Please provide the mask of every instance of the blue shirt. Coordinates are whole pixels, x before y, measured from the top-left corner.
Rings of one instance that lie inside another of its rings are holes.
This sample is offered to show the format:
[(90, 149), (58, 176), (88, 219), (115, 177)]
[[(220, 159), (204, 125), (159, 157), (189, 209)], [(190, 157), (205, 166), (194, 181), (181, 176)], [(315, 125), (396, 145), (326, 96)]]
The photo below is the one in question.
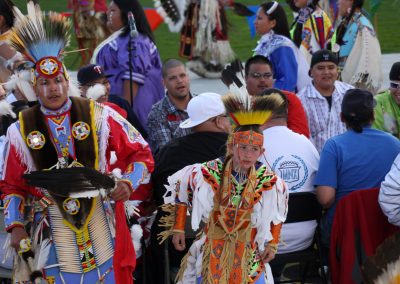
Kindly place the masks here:
[(400, 141), (396, 138), (382, 131), (365, 126), (362, 133), (358, 133), (350, 129), (344, 133), (331, 138), (326, 143), (321, 153), (320, 164), (314, 183), (315, 186), (329, 186), (336, 189), (335, 201), (332, 207), (328, 211), (328, 222), (332, 224), (335, 208), (338, 201), (345, 196), (354, 190), (374, 188), (379, 187), (385, 176), (389, 171), (394, 160), (400, 152)]

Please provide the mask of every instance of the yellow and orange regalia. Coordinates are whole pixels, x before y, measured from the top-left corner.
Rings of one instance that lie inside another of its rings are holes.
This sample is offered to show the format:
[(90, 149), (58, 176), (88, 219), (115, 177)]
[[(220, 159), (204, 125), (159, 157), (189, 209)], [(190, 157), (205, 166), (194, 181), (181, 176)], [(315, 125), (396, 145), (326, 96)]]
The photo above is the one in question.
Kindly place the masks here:
[[(226, 284), (253, 283), (273, 283), (272, 277), (268, 264), (263, 262), (260, 256), (268, 244), (276, 249), (279, 238), (281, 225), (286, 219), (288, 193), (283, 181), (260, 162), (256, 162), (245, 175), (238, 172), (234, 168), (232, 156), (228, 152), (227, 157), (223, 157), (200, 164), (189, 165), (168, 178), (167, 192), (164, 196), (164, 203), (163, 210), (170, 214), (160, 220), (162, 226), (166, 227), (166, 231), (161, 233), (160, 238), (164, 240), (175, 232), (184, 232), (186, 218), (188, 207), (191, 214), (191, 226), (193, 230), (198, 230), (202, 226), (201, 231), (182, 261), (180, 270), (177, 276), (178, 283), (222, 283)], [(258, 131), (252, 131), (252, 127), (256, 128), (267, 120), (272, 112), (268, 111), (281, 102), (277, 96), (269, 96), (252, 100), (241, 95), (230, 94), (222, 97), (228, 114), (232, 121), (234, 130), (229, 143), (235, 143), (263, 146), (263, 135)], [(240, 131), (238, 127), (245, 125), (251, 126), (250, 130)]]

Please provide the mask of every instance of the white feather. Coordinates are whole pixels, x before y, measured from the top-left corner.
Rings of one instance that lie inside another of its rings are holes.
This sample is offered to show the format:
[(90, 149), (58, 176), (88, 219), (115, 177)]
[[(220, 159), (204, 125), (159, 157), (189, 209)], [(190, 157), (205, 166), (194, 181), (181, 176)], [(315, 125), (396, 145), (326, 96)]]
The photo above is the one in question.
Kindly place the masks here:
[(84, 191), (82, 192), (71, 193), (70, 196), (72, 198), (91, 198), (96, 197), (100, 194), (100, 190), (92, 190), (88, 191)]
[(136, 201), (127, 201), (124, 203), (125, 207), (125, 211), (127, 216), (129, 217), (133, 217), (135, 215), (139, 217), (140, 217), (140, 210), (135, 206), (136, 204), (138, 205), (141, 203), (137, 204), (137, 203), (135, 204)]
[(136, 255), (136, 258), (140, 257), (142, 253), (141, 246), (141, 239), (143, 235), (143, 231), (140, 225), (135, 224), (135, 225), (132, 226), (130, 230), (131, 234), (131, 236), (135, 251)]
[(115, 151), (110, 151), (110, 165), (114, 165), (117, 161), (117, 157), (115, 153)]
[(117, 168), (115, 168), (112, 172), (112, 174), (115, 178), (120, 179), (122, 178), (122, 173), (121, 169)]
[(75, 79), (69, 78), (69, 83), (68, 96), (71, 97), (79, 97), (81, 96), (81, 92), (78, 86), (79, 85), (77, 81)]
[(88, 89), (86, 95), (87, 98), (95, 100), (95, 101), (106, 94), (106, 89), (104, 85), (102, 84), (95, 84), (95, 85), (89, 88)]
[(13, 13), (15, 17), (14, 24), (14, 26), (18, 26), (24, 17), (24, 15), (19, 9), (17, 6), (13, 6)]
[(16, 72), (11, 76), (4, 86), (7, 91), (11, 92), (17, 89), (22, 93), (28, 101), (35, 101), (38, 99), (37, 98), (31, 83), (31, 72), (28, 70), (21, 70), (23, 71)]
[(48, 238), (42, 240), (42, 241), (35, 252), (35, 258), (34, 262), (35, 268), (36, 270), (40, 270), (45, 267), (46, 263), (47, 263), (51, 247), (51, 242)]
[(13, 112), (11, 104), (10, 104), (5, 100), (1, 100), (0, 103), (0, 116), (6, 115), (10, 115), (11, 117), (15, 119), (16, 117), (15, 113)]

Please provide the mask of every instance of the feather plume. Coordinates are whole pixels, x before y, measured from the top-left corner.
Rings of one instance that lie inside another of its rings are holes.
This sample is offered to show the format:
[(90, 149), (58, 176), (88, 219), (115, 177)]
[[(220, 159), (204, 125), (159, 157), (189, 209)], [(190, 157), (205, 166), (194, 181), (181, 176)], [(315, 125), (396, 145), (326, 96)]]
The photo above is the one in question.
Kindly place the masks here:
[(229, 64), (225, 67), (221, 74), (221, 80), (230, 90), (232, 85), (234, 85), (238, 88), (240, 88), (245, 85), (244, 75), (243, 70), (244, 69), (242, 64), (240, 60), (236, 59), (236, 60)]
[(38, 99), (37, 98), (31, 83), (31, 73), (29, 70), (23, 69), (23, 70), (15, 72), (9, 79), (5, 84), (5, 87), (7, 91), (11, 92), (17, 89), (23, 94), (28, 101), (35, 101)]
[(400, 231), (399, 231), (393, 235), (385, 240), (377, 249), (375, 255), (371, 256), (367, 260), (364, 264), (362, 270), (363, 277), (366, 284), (372, 284), (395, 283), (399, 283), (400, 277), (400, 251), (399, 247), (400, 239)]
[(141, 240), (143, 236), (143, 230), (140, 225), (136, 224), (132, 226), (130, 230), (131, 234), (132, 241), (134, 246), (136, 257), (137, 258), (139, 258), (140, 257), (142, 253), (141, 246)]
[(69, 86), (68, 91), (68, 96), (71, 97), (79, 97), (81, 96), (81, 92), (78, 86), (79, 84), (76, 79), (74, 79), (70, 77), (68, 81)]
[(112, 190), (115, 186), (115, 182), (114, 179), (93, 169), (84, 167), (73, 167), (69, 168), (55, 169), (47, 171), (34, 171), (23, 176), (26, 180), (28, 185), (44, 188), (56, 196), (68, 197), (68, 196), (76, 198), (81, 197), (92, 197), (98, 195), (100, 189)]
[(25, 56), (26, 59), (33, 63), (46, 56), (50, 56), (59, 57), (63, 50), (69, 43), (71, 22), (67, 18), (57, 13), (51, 12), (46, 16), (42, 14), (40, 6), (32, 1), (29, 1), (27, 7), (28, 15), (20, 19), (20, 24), (11, 28), (10, 39), (11, 45), (18, 51)]
[(12, 108), (12, 105), (9, 103), (8, 103), (5, 99), (0, 101), (0, 116), (8, 115), (15, 119), (16, 118), (16, 114), (14, 112)]
[(227, 95), (222, 97), (222, 99), (226, 109), (234, 123), (234, 127), (245, 125), (261, 125), (270, 119), (272, 114), (274, 110), (278, 108), (285, 102), (283, 98), (278, 94), (274, 93), (267, 96), (257, 97), (253, 98), (249, 96), (247, 92), (241, 90), (237, 92), (232, 92)]
[(39, 245), (37, 247), (35, 251), (35, 256), (34, 263), (35, 269), (40, 271), (41, 270), (44, 268), (47, 262), (51, 247), (51, 242), (50, 240), (46, 238), (47, 239), (43, 239)]
[(171, 32), (179, 32), (183, 25), (185, 18), (184, 14), (189, 1), (183, 0), (154, 0), (154, 6), (156, 7), (157, 11), (164, 20), (168, 27)]
[(102, 84), (96, 84), (93, 86), (88, 88), (87, 90), (86, 97), (93, 100), (97, 101), (97, 99), (98, 99), (106, 94), (106, 89), (104, 85)]

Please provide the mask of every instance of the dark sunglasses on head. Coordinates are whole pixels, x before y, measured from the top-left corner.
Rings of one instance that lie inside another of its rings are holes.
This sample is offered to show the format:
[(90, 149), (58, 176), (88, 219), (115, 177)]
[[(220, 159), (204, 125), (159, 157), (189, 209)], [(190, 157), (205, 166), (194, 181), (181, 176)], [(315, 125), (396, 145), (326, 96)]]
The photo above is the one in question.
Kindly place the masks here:
[(399, 89), (400, 89), (400, 83), (390, 82), (390, 88)]
[(258, 72), (255, 72), (250, 74), (252, 78), (257, 79), (261, 79), (261, 77), (265, 79), (268, 79), (272, 77), (272, 73), (269, 72), (265, 73), (262, 74)]

